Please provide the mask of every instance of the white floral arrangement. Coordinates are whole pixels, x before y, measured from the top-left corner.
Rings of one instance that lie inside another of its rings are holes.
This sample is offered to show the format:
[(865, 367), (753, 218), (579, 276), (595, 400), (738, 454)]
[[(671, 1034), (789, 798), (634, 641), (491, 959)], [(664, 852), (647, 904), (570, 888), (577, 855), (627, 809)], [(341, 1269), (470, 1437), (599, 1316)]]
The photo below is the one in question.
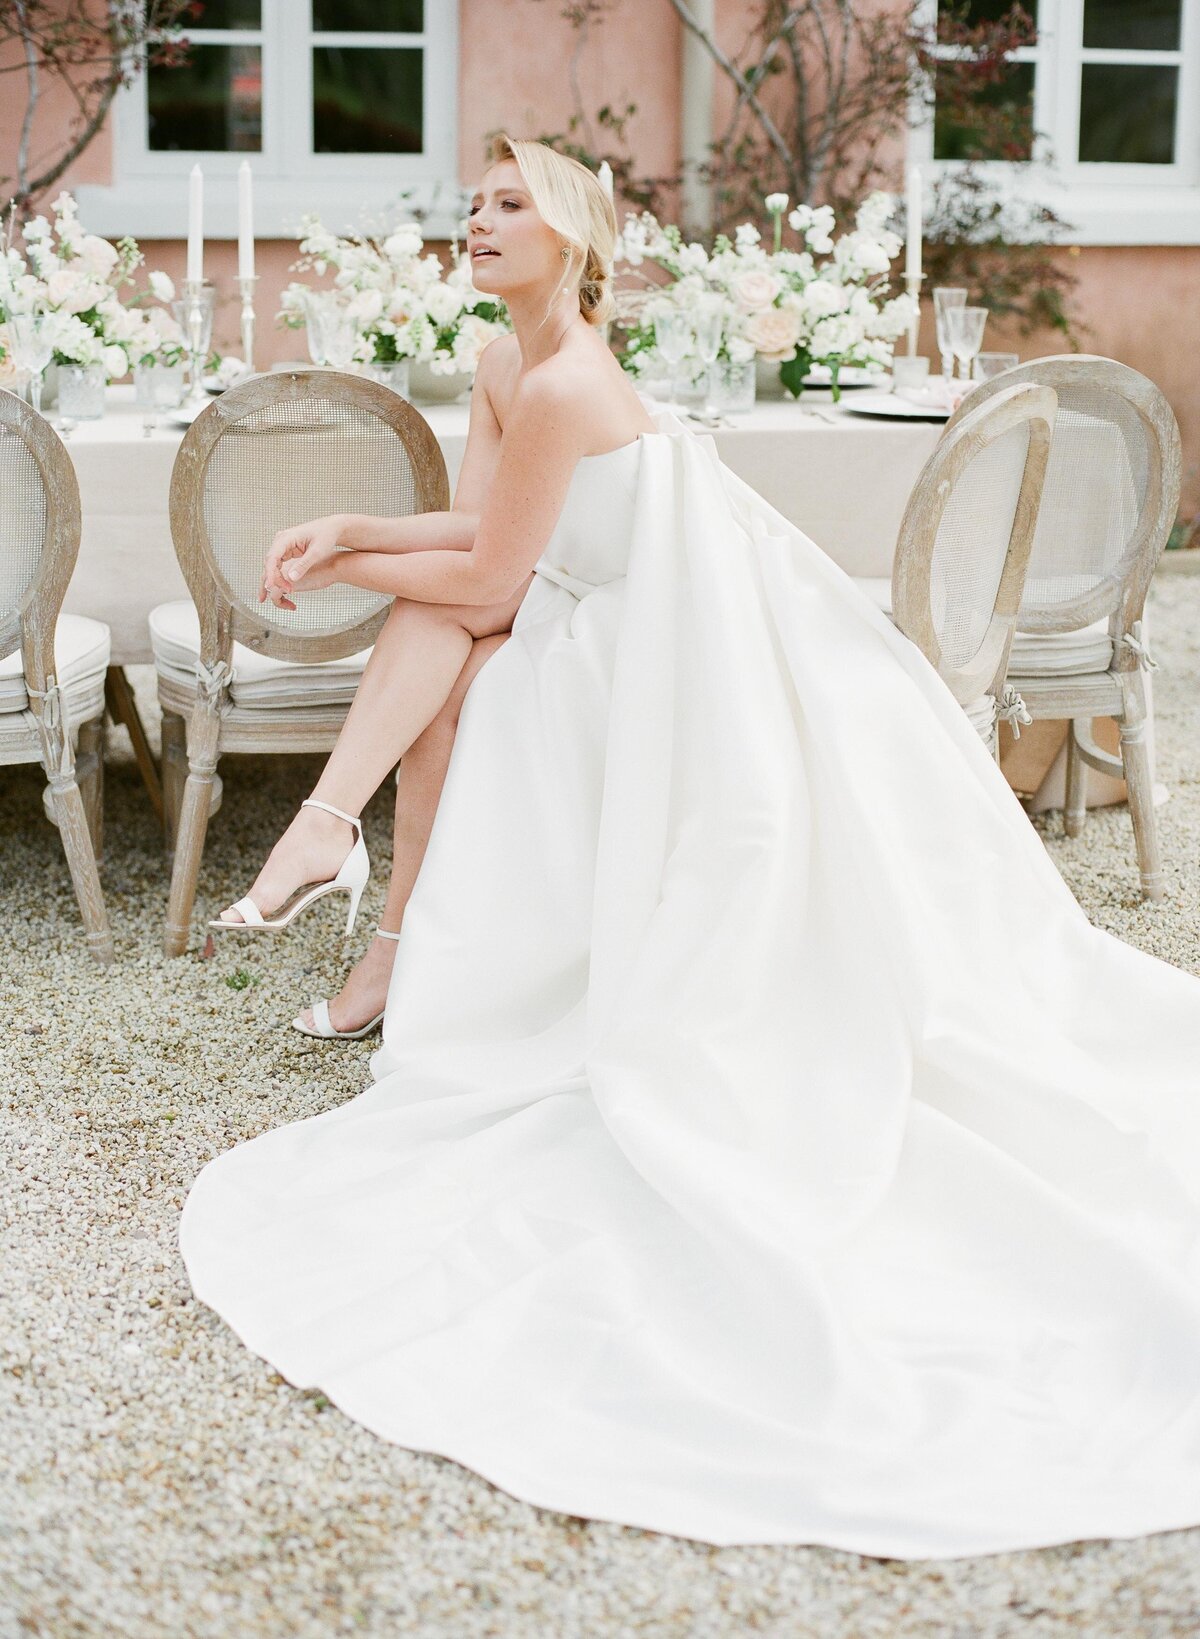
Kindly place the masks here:
[[(671, 276), (668, 284), (644, 278), (643, 288), (624, 293), (620, 306), (630, 336), (621, 362), (634, 374), (662, 373), (655, 349), (654, 316), (664, 305), (688, 307), (705, 298), (722, 302), (723, 318), (721, 356), (737, 363), (757, 358), (779, 362), (784, 387), (798, 397), (804, 377), (818, 364), (829, 368), (834, 399), (839, 396), (838, 371), (849, 366), (885, 369), (891, 362), (895, 339), (907, 331), (915, 306), (908, 294), (888, 297), (890, 264), (902, 248), (902, 239), (886, 225), (895, 208), (892, 196), (879, 191), (870, 195), (857, 210), (854, 229), (834, 239), (835, 215), (831, 206), (799, 206), (786, 219), (802, 243), (795, 249), (783, 247), (782, 225), (788, 202), (787, 194), (769, 194), (764, 203), (774, 222), (774, 248), (767, 250), (757, 227), (748, 223), (737, 226), (733, 239), (718, 234), (710, 252), (700, 242), (685, 243), (677, 226), (663, 226), (648, 212), (627, 217), (618, 248), (618, 261), (635, 270), (650, 262)], [(684, 359), (683, 367), (697, 374), (699, 361)]]
[[(455, 251), (452, 267), (445, 272), (436, 253), (425, 252), (422, 232), (417, 222), (404, 223), (383, 237), (332, 234), (314, 214), (302, 218), (301, 256), (292, 271), (314, 272), (319, 278), (334, 268), (334, 297), (358, 328), (353, 360), (361, 365), (384, 364), (404, 359), (426, 362), (434, 375), (473, 374), (485, 345), (509, 329), (504, 305), (473, 287), (468, 259)], [(313, 287), (297, 280), (283, 290), (279, 319), (286, 327), (299, 328), (304, 322), (304, 302)]]
[(175, 295), (171, 279), (161, 271), (149, 272), (147, 290), (123, 296), (144, 258), (135, 240), (126, 236), (115, 244), (83, 230), (72, 195), (62, 192), (52, 203), (53, 220), (37, 214), (23, 225), (24, 255), (12, 242), (0, 247), (0, 344), (7, 362), (9, 352), (4, 320), (20, 314), (43, 314), (51, 334), (54, 362), (69, 365), (101, 365), (109, 382), (124, 377), (137, 362), (177, 362), (183, 355), (184, 340), (180, 328), (166, 306), (148, 306), (150, 302), (168, 303)]

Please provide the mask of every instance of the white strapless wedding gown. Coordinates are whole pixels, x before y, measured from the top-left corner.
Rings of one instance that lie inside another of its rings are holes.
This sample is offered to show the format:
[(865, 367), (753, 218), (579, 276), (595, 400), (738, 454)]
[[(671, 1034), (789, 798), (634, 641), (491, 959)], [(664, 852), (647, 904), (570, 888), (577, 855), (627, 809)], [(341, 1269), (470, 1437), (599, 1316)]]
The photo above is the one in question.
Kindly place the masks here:
[(452, 1457), (530, 1503), (718, 1543), (817, 1543), (884, 1557), (951, 1557), (1200, 1524), (1200, 982), (1090, 926), (965, 716), (923, 656), (819, 549), (718, 463), (708, 442), (676, 429), (582, 461), (512, 633), (469, 689), (429, 849), (403, 923), (374, 1085), (342, 1107), (244, 1142), (204, 1167), (182, 1210), (181, 1247), (196, 1293), (295, 1385), (318, 1386), (347, 1414), (390, 1441)]

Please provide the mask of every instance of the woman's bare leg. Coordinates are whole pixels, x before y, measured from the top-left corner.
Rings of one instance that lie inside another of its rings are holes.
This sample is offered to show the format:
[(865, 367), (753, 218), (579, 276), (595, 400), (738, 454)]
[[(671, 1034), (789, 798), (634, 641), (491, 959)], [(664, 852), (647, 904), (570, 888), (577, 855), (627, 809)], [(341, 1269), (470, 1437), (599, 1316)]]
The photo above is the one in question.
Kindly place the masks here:
[[(429, 604), (397, 599), (379, 635), (338, 740), (312, 795), (356, 816), (387, 774), (428, 727), (445, 704), (477, 639), (508, 632), (525, 593), (526, 586), (504, 603), (486, 606)], [(353, 834), (346, 822), (319, 809), (301, 809), (248, 892), (262, 913), (269, 917), (304, 884), (329, 880), (346, 857)], [(241, 922), (239, 913), (226, 910), (223, 920)]]
[[(408, 901), (424, 857), (455, 739), (463, 697), (480, 667), (512, 634), (505, 632), (476, 640), (445, 705), (401, 759), (395, 809), (393, 865), (386, 906), (379, 927), (399, 933)], [(356, 1030), (383, 1009), (397, 947), (396, 941), (374, 937), (336, 996), (330, 999), (330, 1020), (335, 1030)], [(305, 1008), (300, 1017), (309, 1028), (313, 1028), (312, 1010)]]

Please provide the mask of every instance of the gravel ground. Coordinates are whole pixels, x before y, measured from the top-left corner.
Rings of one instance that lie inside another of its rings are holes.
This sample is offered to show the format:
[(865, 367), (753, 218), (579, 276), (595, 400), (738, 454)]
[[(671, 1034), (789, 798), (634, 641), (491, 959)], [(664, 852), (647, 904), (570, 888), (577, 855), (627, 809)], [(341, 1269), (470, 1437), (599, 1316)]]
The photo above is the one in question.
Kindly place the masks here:
[[(285, 1028), (299, 1003), (336, 985), (338, 945), (328, 918), (276, 944), (225, 946), (168, 963), (157, 950), (168, 879), (159, 842), (120, 733), (111, 733), (106, 881), (119, 961), (103, 973), (82, 954), (68, 876), (32, 770), (6, 770), (0, 787), (3, 1067), (0, 1071), (0, 1148), (4, 1171), (0, 1357), (0, 1634), (70, 1636), (429, 1635), (650, 1636), (872, 1636), (971, 1639), (1008, 1635), (1168, 1636), (1200, 1633), (1200, 1530), (947, 1562), (879, 1560), (815, 1547), (723, 1549), (539, 1510), (511, 1498), (453, 1463), (379, 1442), (313, 1393), (290, 1388), (191, 1296), (176, 1250), (177, 1215), (190, 1181), (212, 1155), (271, 1126), (332, 1108), (366, 1084), (369, 1045), (318, 1047)], [(1039, 823), (1052, 856), (1096, 923), (1200, 974), (1200, 577), (1159, 578), (1152, 593), (1160, 772), (1173, 794), (1160, 814), (1172, 896), (1157, 908), (1140, 902), (1126, 810), (1095, 813), (1079, 839), (1065, 840), (1057, 813)], [(227, 759), (225, 808), (213, 826), (203, 872), (206, 906), (235, 899), (314, 777), (312, 759)], [(380, 908), (388, 814), (378, 803), (367, 819), (380, 866), (365, 927)]]

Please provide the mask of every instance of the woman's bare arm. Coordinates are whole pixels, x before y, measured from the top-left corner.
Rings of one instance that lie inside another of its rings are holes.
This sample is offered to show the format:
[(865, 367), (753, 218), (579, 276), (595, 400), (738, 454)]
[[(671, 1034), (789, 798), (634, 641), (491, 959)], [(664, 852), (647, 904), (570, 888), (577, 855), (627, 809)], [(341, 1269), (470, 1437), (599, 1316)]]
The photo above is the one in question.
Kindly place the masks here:
[(309, 573), (345, 550), (389, 554), (430, 551), (468, 551), (473, 544), (483, 506), (498, 460), (502, 434), (491, 391), (504, 367), (504, 339), (489, 344), (481, 356), (472, 395), (467, 441), (452, 508), (395, 518), (356, 514), (329, 515), (277, 533), (268, 552), (260, 590), (260, 602), (270, 597), (282, 607), (296, 607), (287, 599), (291, 578), (283, 573), (283, 564), (300, 562)]
[(587, 436), (583, 407), (587, 401), (572, 374), (551, 359), (524, 377), (507, 416), (495, 475), (469, 551), (430, 550), (402, 555), (365, 551), (343, 552), (306, 574), (301, 563), (287, 563), (282, 571), (291, 591), (303, 591), (338, 582), (420, 602), (481, 605), (501, 602), (513, 595), (532, 570), (554, 528)]
[(366, 515), (341, 515), (337, 545), (353, 550), (369, 552), (406, 552), (430, 550), (469, 550), (473, 543), (486, 498), (498, 465), (502, 435), (491, 392), (503, 363), (503, 344), (497, 339), (482, 352), (471, 397), (466, 446), (451, 509), (395, 518)]

